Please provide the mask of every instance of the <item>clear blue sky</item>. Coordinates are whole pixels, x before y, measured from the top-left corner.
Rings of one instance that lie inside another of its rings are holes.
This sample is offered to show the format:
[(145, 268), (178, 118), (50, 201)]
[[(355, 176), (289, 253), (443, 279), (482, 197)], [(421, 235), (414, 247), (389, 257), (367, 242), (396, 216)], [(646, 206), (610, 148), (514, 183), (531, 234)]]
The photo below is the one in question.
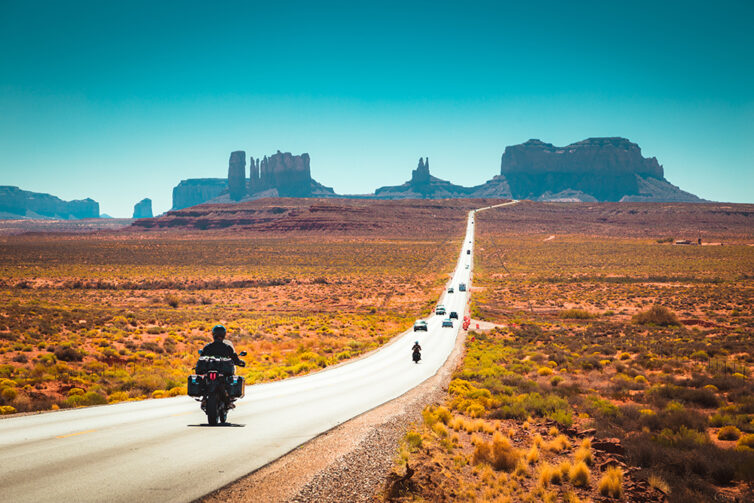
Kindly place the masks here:
[(382, 185), (403, 183), (421, 156), (429, 155), (433, 175), (464, 185), (480, 184), (498, 173), (503, 148), (535, 137), (560, 146), (592, 136), (624, 136), (639, 144), (646, 156), (657, 156), (671, 182), (704, 198), (735, 202), (754, 201), (754, 1), (540, 2), (345, 2), (69, 1), (0, 0), (0, 184), (54, 194), (65, 199), (92, 197), (100, 202), (102, 213), (130, 217), (134, 203), (146, 196), (153, 199), (156, 213), (170, 208), (172, 187), (186, 177), (226, 177), (229, 152), (241, 149), (254, 156), (283, 151), (310, 152), (313, 177), (341, 193), (367, 193)]

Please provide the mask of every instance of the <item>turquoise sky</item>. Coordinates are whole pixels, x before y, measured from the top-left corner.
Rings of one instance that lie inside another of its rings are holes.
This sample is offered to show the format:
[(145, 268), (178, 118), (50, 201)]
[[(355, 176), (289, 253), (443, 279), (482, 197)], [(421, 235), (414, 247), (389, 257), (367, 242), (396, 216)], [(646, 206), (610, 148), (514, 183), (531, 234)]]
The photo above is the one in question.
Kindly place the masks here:
[(707, 199), (754, 203), (754, 1), (680, 2), (349, 2), (66, 1), (0, 0), (0, 184), (54, 194), (65, 199), (93, 197), (110, 216), (130, 216), (136, 201), (152, 197), (156, 213), (170, 208), (172, 187), (185, 178), (226, 176), (229, 153), (239, 148), (254, 156), (283, 151), (310, 152), (313, 178), (341, 193), (364, 193), (408, 179), (420, 156), (429, 156), (433, 175), (464, 185), (480, 184), (498, 173), (503, 148), (535, 137), (560, 146), (594, 136), (624, 136), (639, 144), (645, 155), (658, 157), (670, 182)]

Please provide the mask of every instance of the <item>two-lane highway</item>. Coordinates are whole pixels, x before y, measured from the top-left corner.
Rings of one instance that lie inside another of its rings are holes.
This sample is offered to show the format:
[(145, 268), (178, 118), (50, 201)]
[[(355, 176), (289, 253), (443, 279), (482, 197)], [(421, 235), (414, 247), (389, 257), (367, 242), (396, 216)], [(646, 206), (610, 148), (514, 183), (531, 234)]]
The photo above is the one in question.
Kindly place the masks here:
[[(208, 427), (197, 402), (187, 396), (61, 411), (0, 420), (0, 502), (76, 502), (191, 501), (259, 468), (312, 438), (353, 417), (401, 395), (436, 373), (452, 352), (462, 320), (454, 320), (453, 328), (441, 328), (443, 316), (428, 317), (428, 332), (406, 332), (384, 347), (363, 358), (307, 376), (247, 387), (246, 395), (229, 414), (229, 426)], [(443, 293), (439, 303), (463, 317), (469, 293), (458, 291), (459, 283), (470, 284), (472, 249), (474, 234), (474, 212), (470, 212), (462, 250), (449, 286), (454, 286), (455, 293)], [(415, 365), (411, 359), (411, 347), (417, 339), (423, 348), (421, 363)]]

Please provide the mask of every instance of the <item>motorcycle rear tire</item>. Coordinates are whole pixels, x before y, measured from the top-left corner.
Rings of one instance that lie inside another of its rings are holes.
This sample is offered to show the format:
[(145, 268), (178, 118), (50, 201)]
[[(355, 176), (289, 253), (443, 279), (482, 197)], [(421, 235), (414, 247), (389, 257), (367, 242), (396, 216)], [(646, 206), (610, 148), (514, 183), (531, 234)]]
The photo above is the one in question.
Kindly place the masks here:
[(218, 424), (218, 420), (219, 412), (220, 402), (219, 398), (216, 393), (212, 393), (207, 397), (206, 408), (206, 413), (209, 425), (214, 426)]

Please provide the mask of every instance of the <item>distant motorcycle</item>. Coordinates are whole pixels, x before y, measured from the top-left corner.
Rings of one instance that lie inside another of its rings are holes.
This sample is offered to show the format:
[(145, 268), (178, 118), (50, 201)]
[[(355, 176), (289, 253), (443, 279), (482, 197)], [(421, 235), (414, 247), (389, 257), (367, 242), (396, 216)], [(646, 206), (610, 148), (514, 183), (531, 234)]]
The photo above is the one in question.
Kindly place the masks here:
[(414, 362), (414, 363), (418, 364), (418, 363), (421, 359), (421, 348), (418, 344), (418, 342), (413, 346), (412, 351), (412, 358)]
[[(201, 402), (201, 408), (206, 414), (209, 425), (213, 426), (226, 423), (228, 410), (234, 408), (234, 401), (244, 396), (245, 388), (244, 377), (234, 375), (235, 367), (233, 361), (229, 358), (209, 356), (200, 356), (195, 369), (196, 373), (188, 377), (187, 394)], [(247, 352), (243, 351), (238, 356), (245, 356)]]

